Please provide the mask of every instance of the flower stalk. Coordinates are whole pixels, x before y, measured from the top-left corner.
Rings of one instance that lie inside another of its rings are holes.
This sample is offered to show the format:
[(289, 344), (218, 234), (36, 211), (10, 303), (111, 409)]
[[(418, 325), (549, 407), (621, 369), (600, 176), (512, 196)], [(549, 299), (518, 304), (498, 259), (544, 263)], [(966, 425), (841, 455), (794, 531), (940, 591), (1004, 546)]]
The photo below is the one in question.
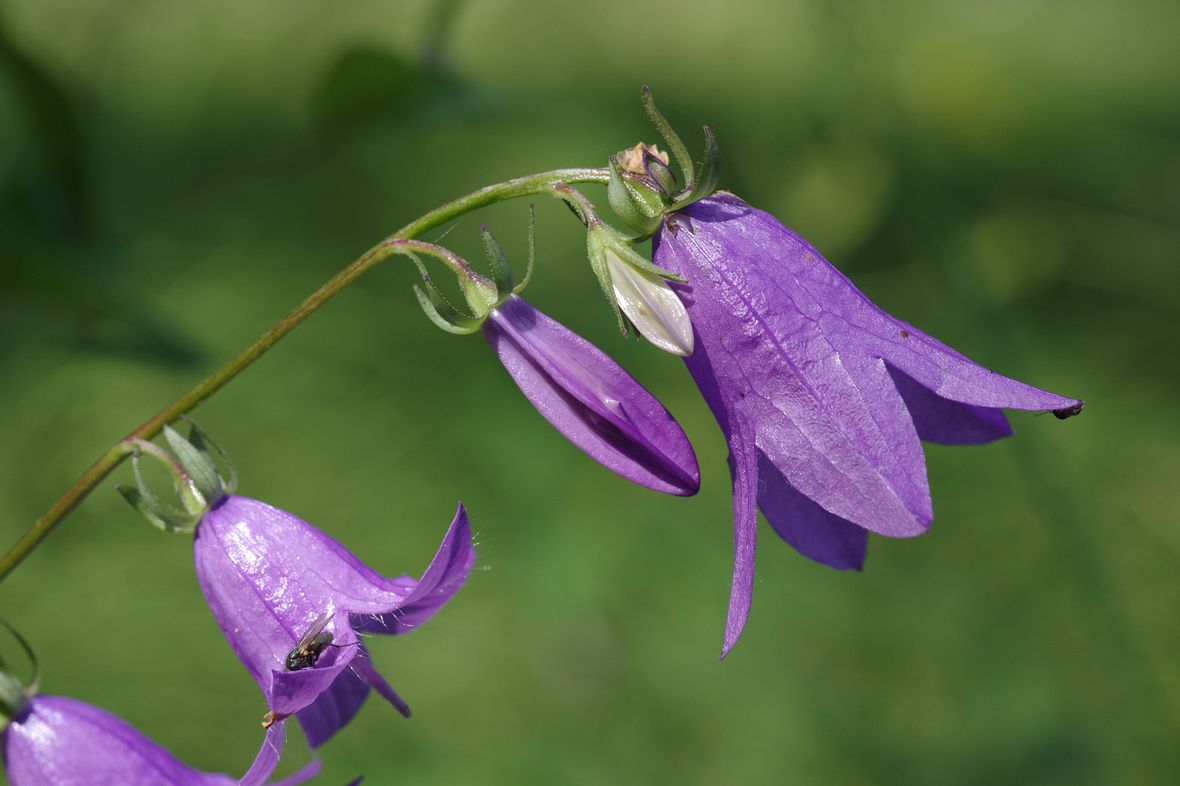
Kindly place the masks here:
[(132, 431), (102, 454), (17, 541), (0, 559), (0, 583), (89, 495), (99, 483), (136, 450), (137, 444), (160, 434), (164, 426), (191, 411), (256, 361), (281, 339), (328, 301), (398, 249), (399, 242), (414, 238), (453, 219), (489, 205), (525, 196), (548, 195), (567, 201), (571, 198), (569, 183), (608, 183), (609, 173), (606, 169), (582, 168), (554, 170), (520, 177), (484, 187), (438, 207), (409, 223), (371, 248), (331, 278), (261, 336), (223, 366)]

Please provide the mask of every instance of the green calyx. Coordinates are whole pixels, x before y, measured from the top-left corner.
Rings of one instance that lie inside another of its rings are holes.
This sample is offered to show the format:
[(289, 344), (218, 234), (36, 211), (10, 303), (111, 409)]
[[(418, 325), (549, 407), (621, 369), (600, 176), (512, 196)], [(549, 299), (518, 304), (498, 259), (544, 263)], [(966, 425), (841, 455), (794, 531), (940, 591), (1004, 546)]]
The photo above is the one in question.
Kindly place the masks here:
[(31, 666), (32, 676), (27, 687), (14, 675), (10, 673), (7, 661), (0, 656), (0, 733), (10, 721), (20, 715), (26, 706), (29, 698), (38, 692), (40, 681), (40, 668), (34, 652), (29, 644), (8, 621), (0, 617), (0, 625), (7, 629), (24, 653)]
[[(435, 325), (447, 332), (463, 335), (477, 332), (492, 310), (513, 295), (522, 291), (531, 279), (535, 257), (535, 216), (531, 208), (528, 236), (528, 259), (524, 277), (518, 282), (505, 253), (495, 238), (485, 227), (481, 227), (481, 234), (491, 277), (484, 276), (474, 271), (467, 262), (450, 250), (433, 244), (412, 240), (398, 241), (394, 250), (410, 257), (417, 267), (422, 279), (421, 285), (414, 285), (414, 291), (425, 314)], [(452, 304), (433, 282), (420, 255), (430, 256), (440, 260), (455, 275), (466, 307)]]
[[(187, 438), (169, 426), (162, 428), (168, 450), (144, 439), (136, 439), (126, 442), (126, 450), (131, 453), (133, 470), (136, 482), (134, 487), (117, 485), (116, 489), (150, 524), (164, 531), (186, 533), (192, 532), (204, 514), (219, 501), (236, 490), (238, 479), (236, 469), (227, 454), (194, 422), (186, 418), (191, 426)], [(171, 477), (173, 489), (181, 504), (180, 508), (166, 501), (155, 492), (145, 478), (141, 459), (146, 456), (153, 459), (162, 465)], [(227, 468), (223, 476), (218, 465)]]
[(666, 210), (665, 197), (658, 185), (644, 175), (629, 171), (624, 174), (620, 172), (619, 158), (633, 151), (621, 151), (608, 159), (610, 178), (608, 185), (608, 201), (612, 209), (625, 226), (642, 236), (650, 235), (658, 226)]
[(0, 671), (0, 731), (4, 728), (9, 722), (23, 711), (28, 702), (28, 697), (22, 684), (16, 677), (4, 671)]
[(626, 226), (642, 237), (652, 234), (665, 216), (712, 194), (718, 188), (720, 177), (720, 155), (714, 134), (708, 126), (704, 126), (705, 150), (699, 166), (693, 162), (682, 140), (655, 104), (650, 88), (643, 86), (642, 101), (646, 112), (659, 132), (682, 174), (684, 187), (679, 189), (667, 154), (643, 143), (612, 155), (609, 160), (608, 200), (615, 213)]

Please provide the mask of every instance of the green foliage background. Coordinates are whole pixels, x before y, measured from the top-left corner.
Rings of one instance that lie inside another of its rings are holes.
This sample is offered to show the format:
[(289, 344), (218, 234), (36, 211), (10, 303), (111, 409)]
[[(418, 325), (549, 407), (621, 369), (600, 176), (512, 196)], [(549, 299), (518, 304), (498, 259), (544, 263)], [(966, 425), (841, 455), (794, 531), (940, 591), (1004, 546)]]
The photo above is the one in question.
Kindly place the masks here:
[[(371, 784), (1170, 784), (1180, 770), (1180, 555), (1176, 321), (1180, 303), (1180, 6), (1172, 2), (729, 2), (286, 2), (28, 0), (0, 5), (0, 539), (6, 547), (112, 442), (216, 367), (367, 246), (434, 205), (486, 183), (545, 168), (603, 165), (607, 153), (653, 136), (637, 102), (644, 82), (695, 147), (708, 121), (722, 144), (725, 185), (805, 234), (882, 305), (1000, 371), (1090, 401), (1084, 416), (1067, 422), (1015, 413), (1016, 438), (980, 448), (927, 448), (937, 518), (930, 535), (911, 541), (874, 540), (864, 574), (842, 574), (805, 561), (764, 528), (752, 622), (731, 658), (717, 663), (731, 564), (731, 514), (724, 442), (680, 362), (618, 336), (583, 257), (583, 234), (559, 204), (538, 204), (539, 267), (529, 299), (614, 354), (677, 414), (698, 449), (705, 485), (693, 500), (656, 496), (612, 476), (567, 444), (526, 403), (480, 338), (447, 336), (425, 321), (410, 293), (410, 266), (392, 261), (343, 294), (197, 413), (239, 462), (243, 492), (304, 516), (389, 574), (422, 570), (462, 496), (479, 532), (479, 568), (448, 610), (413, 635), (373, 641), (374, 658), (416, 710), (409, 722), (376, 699), (324, 752), (326, 784), (366, 774)], [(190, 540), (149, 530), (113, 492), (108, 481), (0, 589), (0, 610), (40, 649), (47, 692), (73, 695), (115, 711), (197, 767), (241, 773), (258, 747), (263, 702), (207, 612), (193, 576)], [(482, 221), (522, 260), (527, 206), (512, 203), (457, 222), (445, 242), (474, 257)]]

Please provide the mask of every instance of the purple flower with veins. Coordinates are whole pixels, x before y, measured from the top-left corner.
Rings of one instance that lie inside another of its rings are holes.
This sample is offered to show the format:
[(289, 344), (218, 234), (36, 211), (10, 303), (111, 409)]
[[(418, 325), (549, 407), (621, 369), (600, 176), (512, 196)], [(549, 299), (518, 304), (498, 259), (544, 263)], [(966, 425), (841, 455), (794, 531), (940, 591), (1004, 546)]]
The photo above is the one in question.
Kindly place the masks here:
[[(102, 709), (74, 699), (48, 695), (33, 696), (0, 735), (0, 745), (9, 782), (14, 786), (87, 786), (125, 784), (138, 786), (262, 786), (278, 764), (285, 737), (284, 723), (277, 723), (267, 730), (262, 746), (250, 770), (239, 780), (225, 774), (201, 772), (188, 766), (122, 719)], [(295, 774), (276, 782), (274, 786), (293, 786), (304, 782), (320, 771), (317, 759)]]
[(727, 193), (706, 198), (667, 218), (655, 238), (654, 264), (684, 276), (689, 283), (675, 286), (687, 308), (696, 332), (695, 352), (685, 362), (729, 442), (735, 513), (735, 565), (722, 657), (734, 646), (747, 620), (753, 587), (757, 510), (761, 509), (776, 532), (804, 555), (839, 569), (862, 567), (869, 531), (894, 538), (924, 534), (933, 516), (921, 439), (946, 444), (980, 444), (1012, 434), (1001, 408), (1050, 411), (1062, 418), (1079, 413), (1084, 402), (1053, 394), (990, 371), (876, 306), (809, 244), (770, 215)]
[(321, 745), (355, 716), (372, 688), (408, 717), (409, 707), (376, 670), (358, 633), (400, 634), (415, 629), (438, 611), (464, 583), (475, 558), (467, 515), (461, 504), (436, 555), (419, 580), (407, 575), (389, 579), (370, 568), (338, 542), (296, 516), (255, 500), (230, 494), (205, 513), (196, 529), (194, 551), (198, 580), (217, 621), (235, 651), (265, 695), (269, 707), (268, 724), (295, 714), (313, 748)]
[(666, 493), (688, 496), (699, 491), (700, 475), (695, 453), (681, 427), (657, 399), (600, 349), (514, 294), (492, 309), (481, 329), (513, 379), (536, 409), (565, 437), (605, 467), (642, 486)]

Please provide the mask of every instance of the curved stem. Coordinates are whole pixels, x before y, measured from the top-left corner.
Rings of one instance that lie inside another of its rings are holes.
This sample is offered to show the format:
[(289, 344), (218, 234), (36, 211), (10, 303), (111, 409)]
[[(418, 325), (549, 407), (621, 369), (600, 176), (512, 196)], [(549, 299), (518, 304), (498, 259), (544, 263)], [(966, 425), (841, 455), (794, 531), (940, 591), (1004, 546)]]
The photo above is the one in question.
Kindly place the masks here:
[(557, 187), (571, 183), (608, 183), (608, 170), (587, 168), (555, 170), (513, 179), (479, 189), (430, 211), (383, 240), (334, 276), (244, 350), (197, 385), (135, 429), (104, 453), (18, 540), (0, 560), (0, 582), (4, 579), (97, 485), (128, 456), (128, 445), (135, 440), (148, 440), (159, 434), (163, 426), (193, 409), (220, 389), (261, 356), (283, 337), (330, 299), (392, 253), (397, 241), (412, 238), (462, 215), (492, 204), (529, 195), (548, 194), (564, 199), (568, 195), (557, 193)]

